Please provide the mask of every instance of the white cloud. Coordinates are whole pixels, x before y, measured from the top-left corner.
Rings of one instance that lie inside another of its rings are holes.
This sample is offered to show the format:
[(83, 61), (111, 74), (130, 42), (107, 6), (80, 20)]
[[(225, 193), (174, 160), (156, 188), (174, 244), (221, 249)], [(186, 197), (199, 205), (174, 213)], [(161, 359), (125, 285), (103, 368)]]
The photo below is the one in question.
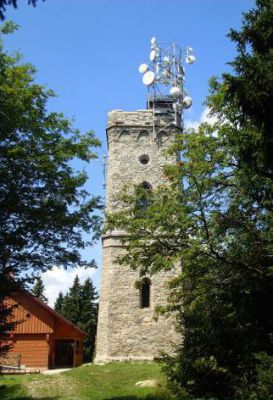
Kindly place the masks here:
[(91, 277), (95, 274), (96, 270), (93, 268), (86, 268), (80, 267), (72, 269), (66, 270), (62, 268), (54, 267), (51, 270), (47, 271), (41, 275), (45, 288), (45, 295), (48, 299), (49, 306), (53, 307), (56, 299), (60, 291), (62, 291), (64, 295), (72, 285), (75, 277), (77, 274), (82, 284), (86, 279)]
[(210, 111), (209, 107), (205, 107), (205, 108), (201, 114), (199, 120), (195, 121), (193, 121), (189, 119), (185, 119), (185, 120), (184, 124), (186, 129), (190, 128), (197, 129), (201, 123), (205, 123), (205, 122), (213, 124), (213, 123), (217, 122), (217, 118), (214, 116), (209, 115)]

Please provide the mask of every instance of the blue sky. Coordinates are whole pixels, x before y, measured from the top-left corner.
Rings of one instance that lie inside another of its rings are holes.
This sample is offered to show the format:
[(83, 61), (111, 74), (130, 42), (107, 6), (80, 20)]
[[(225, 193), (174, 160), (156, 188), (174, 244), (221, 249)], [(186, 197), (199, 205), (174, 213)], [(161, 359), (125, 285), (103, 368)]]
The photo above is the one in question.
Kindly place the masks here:
[[(146, 89), (143, 85), (138, 70), (138, 64), (148, 61), (151, 36), (155, 36), (159, 42), (175, 42), (182, 47), (190, 46), (194, 48), (197, 61), (187, 72), (187, 85), (194, 104), (190, 110), (185, 112), (185, 120), (198, 121), (204, 109), (203, 103), (208, 92), (208, 80), (213, 75), (220, 76), (222, 72), (229, 69), (226, 63), (234, 58), (235, 47), (226, 36), (230, 28), (240, 28), (241, 13), (254, 6), (254, 0), (53, 0), (39, 1), (36, 8), (27, 5), (27, 0), (18, 0), (18, 9), (7, 8), (6, 17), (18, 23), (22, 28), (5, 40), (7, 50), (19, 50), (24, 56), (24, 61), (31, 62), (37, 69), (36, 81), (54, 90), (59, 96), (50, 101), (48, 108), (55, 111), (61, 111), (69, 118), (73, 118), (77, 127), (84, 132), (92, 128), (103, 143), (98, 160), (85, 166), (89, 177), (87, 188), (92, 194), (102, 194), (102, 156), (106, 148), (105, 133), (107, 114), (111, 109), (121, 109), (131, 111), (145, 107)], [(99, 286), (100, 277), (101, 255), (100, 243), (93, 248), (85, 251), (85, 257), (96, 258), (99, 268), (92, 276), (96, 285)], [(53, 274), (44, 276), (52, 300), (58, 288), (58, 283), (64, 282), (64, 274), (58, 275), (58, 271)], [(67, 271), (67, 283), (63, 290), (69, 285), (76, 272)]]

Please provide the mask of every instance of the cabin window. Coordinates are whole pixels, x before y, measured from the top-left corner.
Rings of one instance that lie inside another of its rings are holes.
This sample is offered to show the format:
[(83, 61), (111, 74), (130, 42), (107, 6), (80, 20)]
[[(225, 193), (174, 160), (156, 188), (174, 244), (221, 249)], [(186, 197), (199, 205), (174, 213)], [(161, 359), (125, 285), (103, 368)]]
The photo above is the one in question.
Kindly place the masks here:
[(76, 340), (76, 354), (79, 354), (79, 340)]
[(151, 289), (151, 283), (149, 279), (147, 278), (146, 278), (142, 280), (140, 290), (140, 308), (149, 308), (150, 306), (150, 297), (151, 293), (150, 287)]

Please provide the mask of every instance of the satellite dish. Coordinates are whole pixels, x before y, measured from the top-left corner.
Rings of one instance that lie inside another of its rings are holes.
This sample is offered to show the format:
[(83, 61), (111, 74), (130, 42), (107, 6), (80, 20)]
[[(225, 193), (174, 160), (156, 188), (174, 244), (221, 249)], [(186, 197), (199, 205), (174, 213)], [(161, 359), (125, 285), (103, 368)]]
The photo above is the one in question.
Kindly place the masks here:
[(149, 57), (151, 62), (153, 62), (155, 60), (156, 56), (156, 52), (157, 51), (153, 50), (150, 52), (150, 56)]
[(170, 58), (168, 56), (164, 56), (163, 61), (165, 64), (165, 65), (169, 65), (170, 63)]
[(142, 80), (144, 85), (148, 86), (152, 84), (154, 82), (155, 78), (155, 73), (152, 71), (147, 71), (143, 76)]
[(151, 44), (155, 44), (156, 42), (156, 37), (152, 37), (151, 40)]
[(161, 54), (160, 50), (161, 49), (157, 47), (155, 48), (156, 54), (157, 55), (155, 56), (160, 57), (160, 52)]
[(188, 55), (186, 58), (186, 63), (189, 64), (193, 64), (194, 63), (196, 59), (195, 56), (191, 55)]
[(186, 109), (190, 108), (192, 104), (192, 100), (189, 96), (185, 96), (183, 100), (183, 107)]
[(139, 69), (139, 73), (143, 73), (142, 74), (148, 71), (148, 65), (144, 63), (142, 64), (140, 64), (138, 71)]
[(180, 88), (176, 86), (172, 87), (170, 90), (170, 94), (171, 96), (176, 98), (180, 97), (181, 93), (182, 93)]

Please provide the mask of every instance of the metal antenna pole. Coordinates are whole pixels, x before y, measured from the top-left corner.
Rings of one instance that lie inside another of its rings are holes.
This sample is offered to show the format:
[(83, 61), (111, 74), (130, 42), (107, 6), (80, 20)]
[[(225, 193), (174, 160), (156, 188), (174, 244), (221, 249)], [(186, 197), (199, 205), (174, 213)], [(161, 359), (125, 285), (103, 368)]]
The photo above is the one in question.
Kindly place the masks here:
[[(157, 43), (156, 39), (154, 36), (151, 40), (151, 48), (149, 58), (151, 63), (147, 64), (140, 64), (139, 71), (143, 76), (143, 82), (148, 88), (148, 102), (149, 106), (153, 111), (153, 131), (152, 135), (155, 140), (156, 136), (156, 108), (160, 108), (164, 103), (165, 110), (164, 112), (174, 119), (174, 125), (181, 129), (183, 118), (183, 110), (187, 109), (191, 107), (192, 101), (188, 95), (184, 87), (185, 72), (184, 63), (193, 64), (195, 60), (192, 47), (187, 47), (185, 52), (174, 43)], [(185, 53), (185, 60), (182, 59)], [(153, 103), (151, 108), (151, 102)]]
[(104, 153), (103, 160), (103, 189), (105, 192), (106, 188), (106, 175), (107, 159), (107, 155), (108, 154)]

